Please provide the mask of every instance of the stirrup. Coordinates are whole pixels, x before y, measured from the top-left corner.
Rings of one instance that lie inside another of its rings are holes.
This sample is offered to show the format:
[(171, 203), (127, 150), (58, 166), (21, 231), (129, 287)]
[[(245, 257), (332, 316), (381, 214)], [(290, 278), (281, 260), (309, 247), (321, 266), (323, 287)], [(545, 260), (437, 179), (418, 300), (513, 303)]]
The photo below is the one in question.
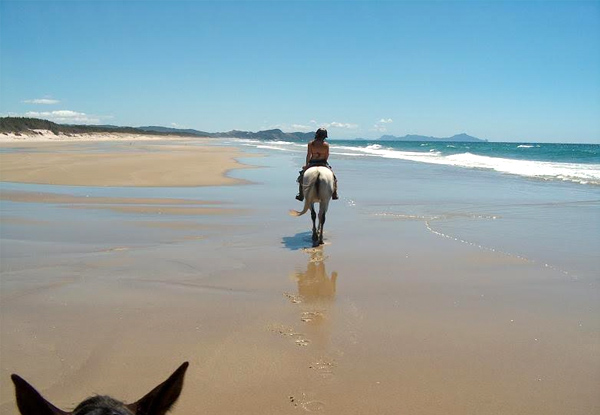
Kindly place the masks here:
[(301, 201), (305, 200), (304, 199), (303, 195), (301, 194), (299, 194), (295, 196), (296, 200)]

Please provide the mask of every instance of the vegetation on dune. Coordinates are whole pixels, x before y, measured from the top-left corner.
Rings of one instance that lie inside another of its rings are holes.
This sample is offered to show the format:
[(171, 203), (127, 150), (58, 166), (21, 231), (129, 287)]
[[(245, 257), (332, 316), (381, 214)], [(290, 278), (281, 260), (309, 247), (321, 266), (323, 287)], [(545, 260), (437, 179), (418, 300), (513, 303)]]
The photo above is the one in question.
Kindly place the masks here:
[(30, 130), (38, 129), (43, 130), (49, 130), (56, 134), (60, 131), (58, 125), (52, 122), (45, 120), (33, 118), (11, 117), (2, 117), (0, 120), (0, 133), (12, 133), (27, 132)]
[(0, 133), (11, 133), (19, 135), (33, 135), (38, 133), (33, 130), (47, 130), (56, 135), (61, 133), (66, 135), (88, 133), (120, 133), (154, 135), (165, 136), (189, 136), (223, 138), (243, 138), (267, 140), (307, 141), (313, 138), (314, 133), (285, 133), (278, 129), (257, 132), (235, 131), (211, 133), (190, 129), (182, 129), (154, 126), (144, 126), (136, 128), (132, 127), (121, 127), (106, 125), (73, 125), (59, 124), (46, 120), (34, 118), (16, 117), (0, 117)]
[(58, 124), (47, 120), (34, 118), (18, 117), (0, 117), (0, 133), (21, 133), (30, 134), (36, 130), (47, 130), (56, 135), (60, 133), (67, 135), (73, 134), (92, 133), (120, 133), (154, 135), (172, 135), (175, 133), (169, 132), (164, 132), (146, 131), (131, 127), (104, 126), (92, 125), (72, 125)]

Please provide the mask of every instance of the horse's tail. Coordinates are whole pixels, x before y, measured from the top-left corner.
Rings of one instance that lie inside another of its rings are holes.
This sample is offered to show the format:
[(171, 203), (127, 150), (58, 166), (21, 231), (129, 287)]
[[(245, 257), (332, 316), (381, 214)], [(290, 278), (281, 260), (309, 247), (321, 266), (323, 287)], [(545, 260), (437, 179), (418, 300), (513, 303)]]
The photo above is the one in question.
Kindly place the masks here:
[(302, 211), (290, 210), (289, 213), (292, 216), (300, 216), (306, 213), (310, 209), (312, 192), (313, 187), (318, 195), (319, 189), (319, 171), (317, 174), (310, 178), (309, 183), (303, 184), (304, 204)]

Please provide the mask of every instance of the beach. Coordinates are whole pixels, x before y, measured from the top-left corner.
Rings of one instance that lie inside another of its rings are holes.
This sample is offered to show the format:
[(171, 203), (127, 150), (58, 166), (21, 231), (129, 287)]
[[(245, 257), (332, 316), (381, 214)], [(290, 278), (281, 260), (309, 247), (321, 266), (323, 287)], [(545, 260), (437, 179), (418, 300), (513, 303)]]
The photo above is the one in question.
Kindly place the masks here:
[(190, 361), (183, 392), (172, 414), (295, 414), (309, 412), (329, 414), (589, 414), (600, 412), (600, 296), (598, 274), (600, 187), (570, 182), (549, 182), (488, 171), (333, 153), (330, 159), (340, 183), (340, 200), (330, 203), (323, 246), (311, 247), (310, 216), (289, 217), (288, 209), (297, 209), (295, 177), (305, 158), (304, 152), (230, 139), (103, 137), (59, 141), (6, 138), (0, 145), (0, 415), (16, 414), (10, 373), (18, 373), (61, 409), (69, 410), (86, 397), (101, 392), (132, 403), (165, 379), (184, 361)]

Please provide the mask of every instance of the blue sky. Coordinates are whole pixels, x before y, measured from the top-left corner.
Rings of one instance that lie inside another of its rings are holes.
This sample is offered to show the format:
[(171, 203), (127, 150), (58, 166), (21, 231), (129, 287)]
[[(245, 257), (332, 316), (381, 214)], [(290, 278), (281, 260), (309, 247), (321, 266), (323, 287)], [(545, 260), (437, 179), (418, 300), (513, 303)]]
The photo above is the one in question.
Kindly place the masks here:
[(0, 1), (0, 115), (36, 116), (64, 123), (176, 126), (211, 131), (281, 129), (288, 131), (308, 131), (326, 125), (332, 138), (378, 137), (383, 134), (448, 136), (462, 132), (495, 141), (583, 142), (600, 143), (600, 1), (425, 2), (362, 1), (217, 1)]

